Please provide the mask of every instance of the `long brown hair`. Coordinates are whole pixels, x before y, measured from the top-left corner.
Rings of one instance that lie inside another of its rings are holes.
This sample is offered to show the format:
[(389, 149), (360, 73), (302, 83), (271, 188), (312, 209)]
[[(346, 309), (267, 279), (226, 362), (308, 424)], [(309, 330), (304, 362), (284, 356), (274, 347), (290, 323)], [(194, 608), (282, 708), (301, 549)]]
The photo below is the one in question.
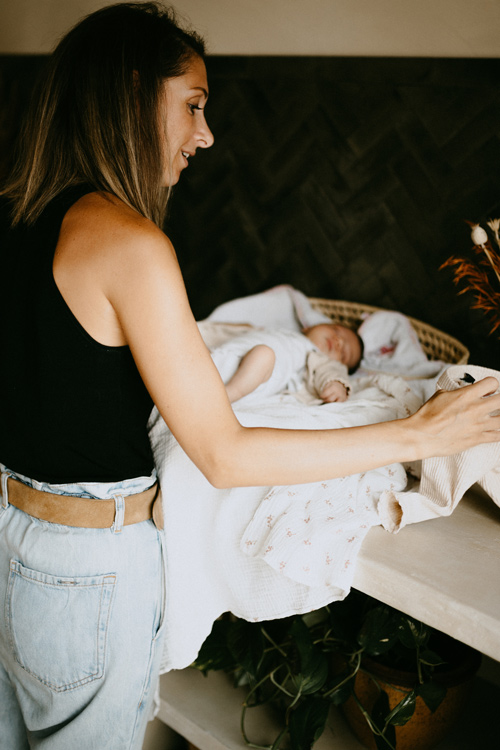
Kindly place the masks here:
[(13, 224), (20, 222), (33, 223), (52, 199), (68, 186), (83, 183), (93, 186), (96, 191), (109, 192), (161, 226), (169, 193), (161, 185), (163, 162), (158, 106), (163, 80), (184, 74), (194, 56), (205, 57), (204, 41), (195, 33), (181, 28), (172, 9), (155, 2), (137, 3), (122, 3), (106, 7), (84, 18), (62, 39), (48, 59), (27, 114), (19, 142), (19, 153), (13, 173), (2, 193), (11, 199)]

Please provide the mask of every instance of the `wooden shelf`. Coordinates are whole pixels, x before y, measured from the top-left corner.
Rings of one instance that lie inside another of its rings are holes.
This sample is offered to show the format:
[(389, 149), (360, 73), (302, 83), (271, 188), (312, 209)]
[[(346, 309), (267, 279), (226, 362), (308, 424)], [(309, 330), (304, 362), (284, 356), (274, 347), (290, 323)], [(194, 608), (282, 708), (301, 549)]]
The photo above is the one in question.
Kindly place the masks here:
[[(171, 672), (162, 676), (160, 691), (160, 710), (157, 717), (201, 750), (249, 750), (243, 739), (239, 727), (241, 707), (245, 694), (244, 689), (235, 689), (226, 675), (218, 672), (210, 673), (206, 678), (196, 670), (188, 669)], [(341, 718), (333, 712), (328, 727), (320, 739), (315, 745), (315, 750), (330, 750), (334, 747), (340, 750), (363, 750), (361, 746), (352, 735)], [(258, 744), (269, 744), (278, 734), (280, 730), (270, 711), (263, 707), (257, 707), (247, 712), (248, 719), (245, 724), (249, 737)]]

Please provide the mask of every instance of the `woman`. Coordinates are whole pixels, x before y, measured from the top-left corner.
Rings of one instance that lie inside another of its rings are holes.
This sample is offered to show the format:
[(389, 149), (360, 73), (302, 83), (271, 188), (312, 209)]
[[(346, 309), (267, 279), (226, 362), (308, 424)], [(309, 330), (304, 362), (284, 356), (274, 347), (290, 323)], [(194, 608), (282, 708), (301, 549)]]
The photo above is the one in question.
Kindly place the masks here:
[(407, 420), (333, 431), (292, 431), (241, 427), (233, 414), (223, 385), (193, 319), (173, 247), (160, 228), (168, 192), (198, 150), (214, 143), (203, 112), (208, 96), (203, 44), (196, 35), (181, 30), (170, 13), (150, 3), (112, 5), (84, 19), (62, 40), (51, 57), (23, 135), (17, 169), (5, 189), (0, 224), (3, 287), (0, 302), (4, 358), (0, 371), (2, 492), (0, 512), (0, 599), (7, 616), (0, 632), (0, 737), (7, 748), (140, 748), (159, 664), (162, 630), (162, 528), (146, 424), (153, 402), (192, 461), (216, 487), (297, 483), (337, 477), (395, 462), (455, 453), (476, 444), (497, 441), (500, 418), (489, 415), (500, 406), (500, 396), (489, 396), (499, 386), (493, 377), (456, 392), (439, 394)]

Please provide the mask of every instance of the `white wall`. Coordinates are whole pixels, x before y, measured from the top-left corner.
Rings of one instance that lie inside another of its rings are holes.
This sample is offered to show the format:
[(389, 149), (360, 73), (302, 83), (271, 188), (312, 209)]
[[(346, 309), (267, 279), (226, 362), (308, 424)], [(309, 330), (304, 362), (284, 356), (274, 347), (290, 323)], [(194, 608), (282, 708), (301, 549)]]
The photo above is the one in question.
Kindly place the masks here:
[[(172, 0), (175, 7), (206, 37), (210, 52), (217, 54), (339, 55), (435, 56), (448, 57), (500, 57), (500, 0)], [(83, 15), (109, 3), (105, 0), (0, 0), (0, 53), (43, 53), (49, 51), (63, 32)]]

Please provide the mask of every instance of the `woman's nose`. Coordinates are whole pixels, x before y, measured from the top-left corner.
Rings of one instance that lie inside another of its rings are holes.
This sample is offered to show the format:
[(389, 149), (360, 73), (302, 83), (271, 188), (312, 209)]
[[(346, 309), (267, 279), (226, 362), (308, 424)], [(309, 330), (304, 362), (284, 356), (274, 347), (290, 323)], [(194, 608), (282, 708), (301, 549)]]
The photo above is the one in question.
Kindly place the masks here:
[(199, 131), (198, 138), (199, 146), (202, 148), (208, 148), (212, 146), (214, 142), (214, 137), (205, 119), (204, 120), (203, 124)]

